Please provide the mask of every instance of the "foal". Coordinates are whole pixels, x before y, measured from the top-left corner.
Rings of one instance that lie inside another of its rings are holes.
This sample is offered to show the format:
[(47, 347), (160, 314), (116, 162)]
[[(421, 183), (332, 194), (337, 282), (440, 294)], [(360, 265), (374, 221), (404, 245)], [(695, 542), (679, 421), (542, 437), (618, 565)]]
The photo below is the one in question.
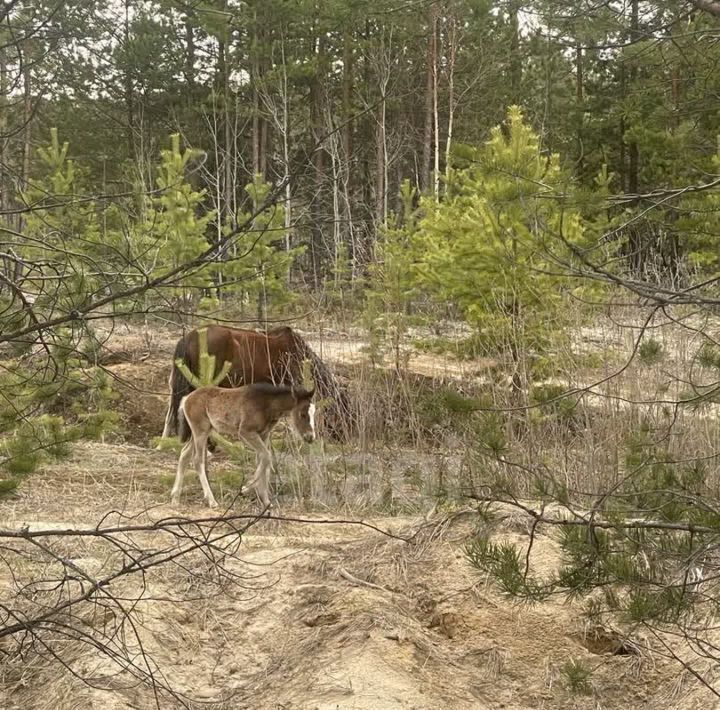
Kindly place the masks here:
[(172, 503), (178, 505), (185, 469), (191, 456), (194, 460), (207, 504), (211, 507), (218, 506), (208, 482), (206, 470), (207, 441), (212, 431), (237, 437), (256, 451), (258, 464), (253, 479), (241, 489), (243, 494), (254, 488), (263, 505), (269, 507), (269, 473), (272, 467), (271, 454), (267, 444), (271, 431), (280, 419), (289, 414), (294, 431), (308, 443), (315, 440), (315, 404), (311, 402), (315, 390), (310, 391), (262, 383), (257, 383), (236, 388), (202, 387), (183, 398), (179, 407), (181, 415), (185, 417), (191, 431), (191, 437), (185, 444), (181, 452), (175, 481), (171, 494)]

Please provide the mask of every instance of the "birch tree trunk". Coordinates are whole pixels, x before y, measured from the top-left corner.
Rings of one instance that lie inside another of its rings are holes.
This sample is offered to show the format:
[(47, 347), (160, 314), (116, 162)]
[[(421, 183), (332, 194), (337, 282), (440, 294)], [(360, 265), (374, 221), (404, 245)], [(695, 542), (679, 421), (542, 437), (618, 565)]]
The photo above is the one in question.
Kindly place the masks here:
[(445, 154), (445, 170), (446, 178), (449, 174), (451, 165), (451, 154), (454, 122), (455, 102), (455, 86), (454, 86), (458, 39), (457, 22), (455, 17), (452, 13), (448, 20), (448, 113), (447, 132)]

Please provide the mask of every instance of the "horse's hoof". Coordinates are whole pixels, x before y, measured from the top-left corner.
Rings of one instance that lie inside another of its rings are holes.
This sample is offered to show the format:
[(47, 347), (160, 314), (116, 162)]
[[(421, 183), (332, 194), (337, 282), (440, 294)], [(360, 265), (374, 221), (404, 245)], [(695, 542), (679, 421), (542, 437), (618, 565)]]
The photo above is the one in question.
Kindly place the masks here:
[(217, 501), (213, 498), (214, 499), (206, 500), (208, 507), (215, 509), (219, 507)]
[(178, 506), (180, 501), (179, 496), (172, 496), (171, 499), (171, 505), (176, 506)]

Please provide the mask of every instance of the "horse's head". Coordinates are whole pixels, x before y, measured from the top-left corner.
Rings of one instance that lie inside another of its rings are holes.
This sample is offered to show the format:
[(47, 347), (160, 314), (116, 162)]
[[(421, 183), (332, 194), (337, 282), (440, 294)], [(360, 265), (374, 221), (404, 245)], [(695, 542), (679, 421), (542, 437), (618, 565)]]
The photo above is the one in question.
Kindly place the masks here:
[(312, 401), (315, 391), (313, 387), (313, 390), (293, 389), (292, 394), (295, 403), (291, 413), (291, 421), (293, 429), (299, 437), (310, 443), (314, 441), (316, 436), (315, 429), (315, 405)]

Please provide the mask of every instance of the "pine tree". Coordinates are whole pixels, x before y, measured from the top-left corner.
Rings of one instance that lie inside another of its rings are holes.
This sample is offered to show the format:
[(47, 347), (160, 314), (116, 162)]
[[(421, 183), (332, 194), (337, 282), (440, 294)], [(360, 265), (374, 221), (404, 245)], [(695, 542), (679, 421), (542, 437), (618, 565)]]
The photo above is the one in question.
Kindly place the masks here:
[(406, 179), (401, 186), (400, 196), (402, 207), (401, 212), (394, 217), (394, 223), (384, 228), (375, 250), (375, 262), (369, 267), (369, 286), (367, 290), (363, 317), (370, 335), (372, 354), (376, 360), (382, 356), (382, 343), (389, 339), (396, 369), (401, 369), (403, 361), (402, 344), (408, 325), (408, 310), (417, 291), (417, 276), (413, 264), (415, 257), (413, 241), (416, 235), (418, 211), (413, 205), (417, 192)]
[(566, 251), (563, 242), (578, 243), (583, 235), (580, 215), (568, 206), (567, 192), (573, 188), (568, 176), (560, 169), (559, 156), (542, 151), (538, 137), (524, 121), (520, 108), (509, 109), (506, 130), (499, 126), (493, 129), (490, 140), (481, 149), (461, 148), (456, 151), (458, 167), (450, 172), (445, 201), (423, 198), (415, 239), (415, 249), (419, 259), (417, 271), (419, 283), (440, 298), (456, 304), (492, 348), (510, 353), (516, 363), (521, 352), (545, 347), (560, 330), (562, 280), (551, 275), (554, 250)]
[[(161, 151), (161, 160), (156, 181), (159, 193), (151, 199), (150, 210), (145, 213), (140, 248), (149, 248), (143, 260), (148, 264), (150, 274), (154, 275), (194, 259), (208, 249), (209, 245), (206, 236), (208, 226), (214, 217), (214, 212), (205, 210), (202, 204), (205, 196), (205, 190), (195, 190), (187, 179), (187, 169), (202, 155), (201, 151), (190, 149), (181, 150), (179, 134), (173, 134), (170, 138), (170, 148)], [(207, 269), (201, 269), (183, 278), (182, 285), (171, 290), (189, 307), (199, 299), (199, 287), (209, 287), (212, 283)]]
[[(283, 207), (275, 203), (253, 218), (252, 228), (233, 247), (216, 266), (216, 270), (222, 274), (222, 293), (239, 295), (242, 303), (254, 303), (260, 321), (264, 320), (269, 305), (276, 307), (288, 304), (293, 296), (287, 287), (290, 268), (296, 258), (304, 252), (304, 247), (285, 249), (286, 228)], [(270, 191), (270, 185), (264, 182), (262, 176), (258, 174), (252, 183), (245, 188), (250, 198), (253, 212), (263, 203)], [(241, 223), (249, 219), (252, 213), (245, 213), (238, 216), (237, 222)]]
[(107, 275), (113, 273), (111, 250), (106, 248), (100, 235), (97, 207), (94, 201), (85, 198), (82, 181), (84, 173), (68, 156), (69, 146), (68, 142), (60, 143), (57, 129), (52, 128), (50, 144), (37, 150), (40, 176), (31, 180), (23, 199), (34, 208), (27, 214), (24, 238), (17, 243), (17, 251), (28, 263), (39, 264), (28, 273), (25, 287), (34, 298), (36, 310), (40, 312), (68, 312), (82, 307), (89, 297), (107, 284)]

